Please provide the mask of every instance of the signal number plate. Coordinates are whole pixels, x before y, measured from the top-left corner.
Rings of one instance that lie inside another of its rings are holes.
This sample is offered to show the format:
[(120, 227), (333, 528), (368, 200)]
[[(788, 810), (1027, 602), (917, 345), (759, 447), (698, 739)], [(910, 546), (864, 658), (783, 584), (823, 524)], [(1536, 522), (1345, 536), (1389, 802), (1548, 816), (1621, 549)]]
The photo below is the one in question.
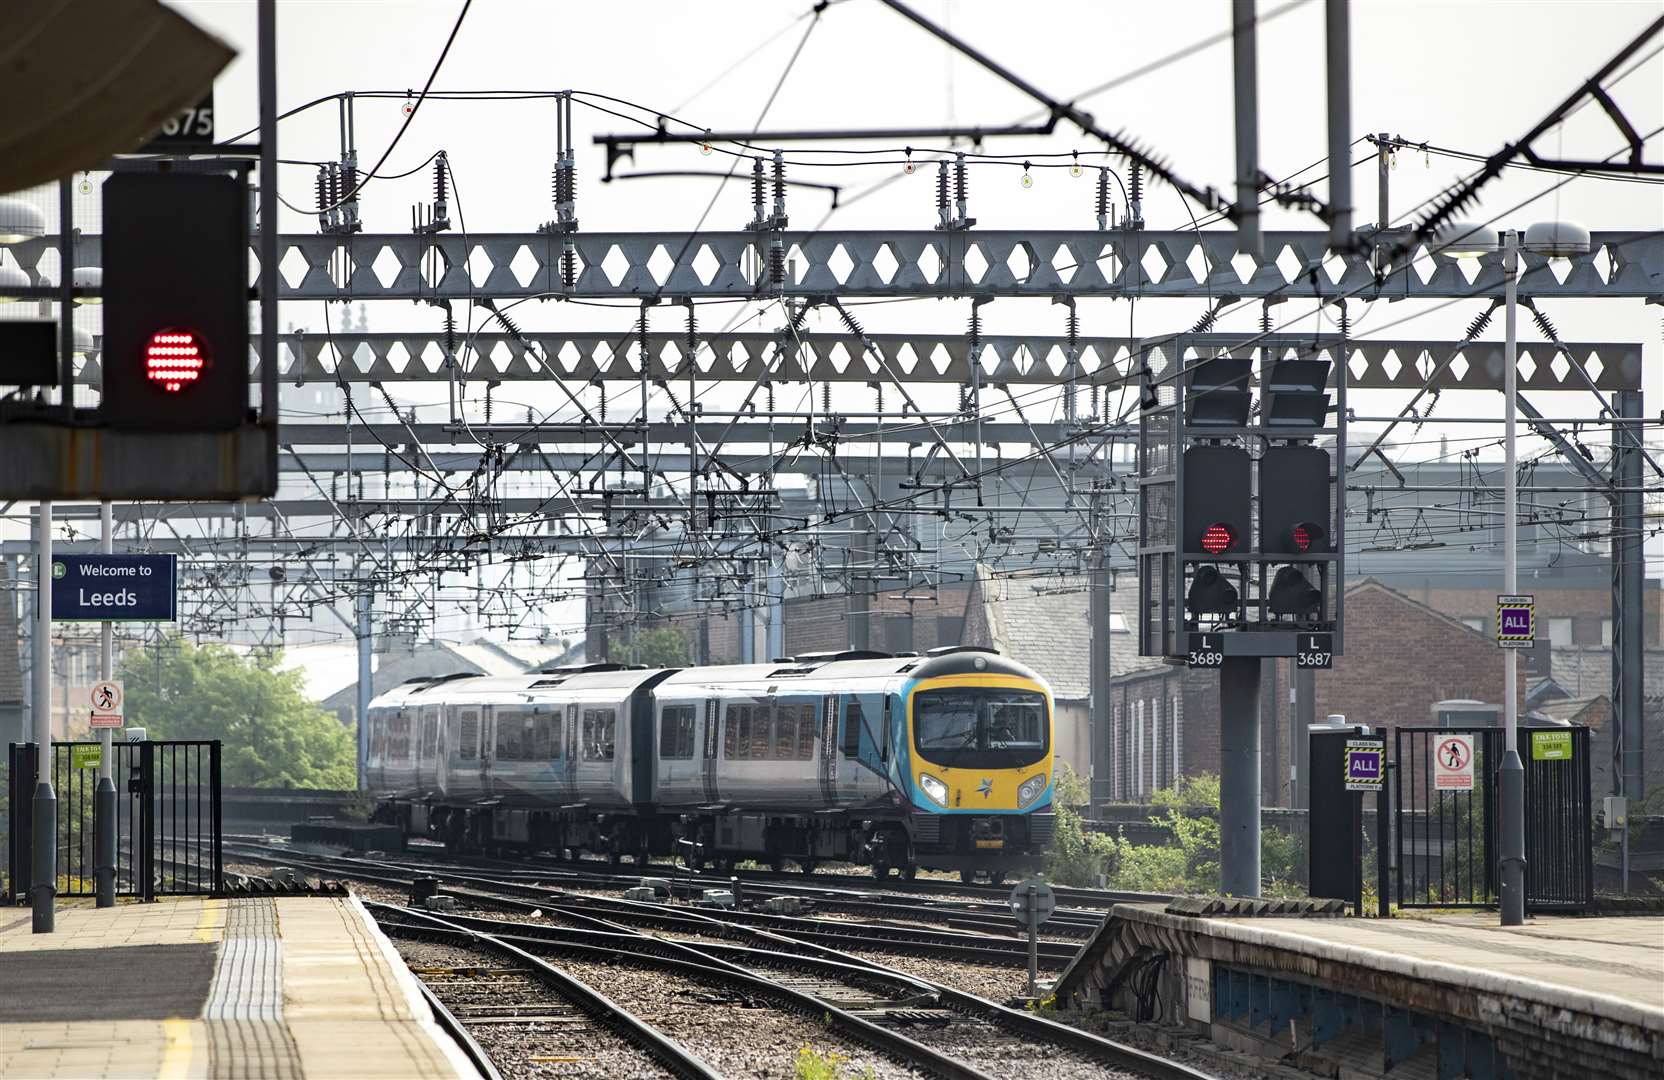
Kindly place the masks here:
[(1297, 648), (1295, 659), (1297, 667), (1315, 669), (1330, 669), (1333, 665), (1333, 635), (1328, 633), (1302, 633), (1297, 634)]
[(1221, 668), (1225, 657), (1222, 633), (1190, 633), (1188, 637), (1188, 646), (1186, 658), (1187, 666), (1191, 668)]

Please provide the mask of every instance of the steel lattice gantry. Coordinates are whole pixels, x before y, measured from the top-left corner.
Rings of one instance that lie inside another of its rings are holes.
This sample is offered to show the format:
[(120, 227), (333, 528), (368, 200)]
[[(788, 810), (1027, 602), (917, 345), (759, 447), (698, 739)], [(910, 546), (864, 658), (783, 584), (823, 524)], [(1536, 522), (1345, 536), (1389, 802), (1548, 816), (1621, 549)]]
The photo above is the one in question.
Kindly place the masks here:
[[(547, 233), (284, 235), (279, 241), (280, 300), (337, 300), (563, 297), (591, 299), (801, 297), (997, 296), (1064, 297), (1261, 297), (1277, 294), (1318, 299), (1435, 299), (1501, 295), (1501, 254), (1484, 255), (1465, 268), (1452, 256), (1407, 247), (1377, 286), (1374, 240), (1390, 251), (1407, 242), (1401, 232), (1363, 233), (1354, 251), (1334, 252), (1324, 231), (1267, 232), (1262, 257), (1240, 254), (1235, 231), (1003, 231), (989, 230), (761, 232), (603, 232), (570, 234), (578, 262), (571, 287), (561, 277), (562, 236)], [(1568, 261), (1521, 253), (1521, 294), (1539, 298), (1664, 299), (1664, 233), (1640, 231), (1594, 231), (1590, 253)], [(58, 242), (46, 237), (10, 247), (20, 267), (37, 283), (46, 280), (40, 261)], [(755, 257), (778, 236), (788, 253), (789, 281), (766, 280), (767, 259)], [(99, 266), (101, 237), (91, 234), (77, 239), (77, 262)]]

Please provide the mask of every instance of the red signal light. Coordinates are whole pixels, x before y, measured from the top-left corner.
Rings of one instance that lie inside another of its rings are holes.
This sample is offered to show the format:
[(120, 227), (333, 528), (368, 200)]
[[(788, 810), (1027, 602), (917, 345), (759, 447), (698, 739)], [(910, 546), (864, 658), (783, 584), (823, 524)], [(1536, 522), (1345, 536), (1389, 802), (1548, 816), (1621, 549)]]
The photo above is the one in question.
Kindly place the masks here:
[(1201, 540), (1201, 546), (1204, 552), (1211, 555), (1219, 555), (1230, 549), (1234, 544), (1236, 538), (1234, 532), (1226, 525), (1222, 523), (1210, 524), (1204, 531)]
[(168, 329), (152, 334), (145, 351), (145, 376), (151, 383), (168, 393), (177, 393), (199, 379), (207, 362), (207, 353), (202, 343), (192, 331), (179, 329)]
[(1312, 539), (1311, 533), (1306, 525), (1302, 523), (1295, 526), (1292, 531), (1293, 542), (1298, 551), (1304, 553), (1310, 550)]

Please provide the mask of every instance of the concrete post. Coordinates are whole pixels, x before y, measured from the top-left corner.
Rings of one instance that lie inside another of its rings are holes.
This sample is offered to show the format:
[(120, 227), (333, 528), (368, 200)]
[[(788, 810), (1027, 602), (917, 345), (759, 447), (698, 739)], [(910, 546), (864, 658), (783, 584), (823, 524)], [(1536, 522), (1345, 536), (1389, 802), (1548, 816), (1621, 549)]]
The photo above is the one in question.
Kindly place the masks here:
[(1351, 145), (1350, 126), (1350, 57), (1349, 0), (1326, 0), (1327, 102), (1329, 177), (1330, 247), (1339, 250), (1350, 246), (1352, 239)]
[(1112, 597), (1111, 580), (1106, 558), (1100, 550), (1093, 559), (1089, 587), (1089, 716), (1090, 804), (1092, 808), (1111, 801), (1115, 763), (1113, 757), (1110, 724), (1110, 681), (1112, 677), (1111, 622)]
[[(116, 849), (116, 790), (113, 778), (113, 730), (107, 727), (99, 729), (100, 757), (94, 807), (95, 836), (94, 841), (94, 874), (96, 906), (101, 908), (115, 906)], [(100, 660), (100, 679), (107, 680), (113, 677), (113, 623), (107, 620), (101, 625)], [(112, 506), (108, 501), (101, 503), (101, 553), (110, 554), (113, 550), (113, 529)]]
[(1236, 169), (1234, 217), (1238, 232), (1237, 250), (1259, 258), (1263, 253), (1258, 200), (1259, 170), (1257, 159), (1257, 61), (1255, 0), (1233, 0), (1233, 54)]
[(1261, 658), (1227, 656), (1221, 669), (1220, 684), (1221, 731), (1220, 736), (1220, 776), (1221, 892), (1227, 896), (1259, 897), (1261, 881), (1260, 809), (1261, 805), (1260, 780), (1260, 695), (1262, 662)]
[[(1499, 785), (1499, 868), (1501, 925), (1518, 926), (1524, 922), (1524, 850), (1523, 765), (1517, 749), (1518, 704), (1516, 649), (1504, 649), (1504, 752)], [(1517, 544), (1516, 416), (1517, 412), (1517, 274), (1519, 234), (1511, 230), (1504, 234), (1505, 324), (1504, 387), (1505, 402), (1503, 523), (1504, 527), (1504, 589), (1507, 594), (1518, 593)]]
[(56, 843), (57, 834), (56, 801), (52, 783), (53, 739), (51, 720), (52, 526), (52, 503), (38, 503), (35, 522), (37, 598), (32, 646), (33, 722), (37, 756), (37, 780), (32, 799), (32, 932), (51, 933), (55, 929)]
[(359, 790), (365, 790), (367, 777), (368, 729), (367, 714), (370, 701), (373, 696), (373, 682), (372, 663), (373, 641), (371, 616), (373, 600), (373, 593), (366, 582), (355, 595), (357, 656), (358, 665), (356, 694), (357, 744), (357, 774)]
[(767, 655), (762, 659), (769, 661), (787, 655), (783, 602), (784, 587), (782, 558), (777, 556), (769, 561), (767, 578), (768, 598), (766, 613), (766, 645)]
[[(1613, 793), (1627, 797), (1634, 808), (1645, 795), (1643, 704), (1644, 623), (1644, 563), (1642, 454), (1638, 447), (1639, 425), (1612, 425), (1613, 458), (1611, 480), (1614, 490), (1614, 526), (1612, 532), (1612, 639)], [(1643, 393), (1637, 389), (1615, 392), (1613, 406), (1620, 419), (1637, 419), (1643, 416)], [(1627, 895), (1629, 875), (1629, 835), (1627, 814), (1621, 840), (1621, 888)]]

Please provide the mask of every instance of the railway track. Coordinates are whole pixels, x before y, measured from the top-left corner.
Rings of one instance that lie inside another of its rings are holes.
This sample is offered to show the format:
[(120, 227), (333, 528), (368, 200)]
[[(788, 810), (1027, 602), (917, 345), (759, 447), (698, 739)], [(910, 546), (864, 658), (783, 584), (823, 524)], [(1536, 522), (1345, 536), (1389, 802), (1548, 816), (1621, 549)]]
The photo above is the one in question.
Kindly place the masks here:
[[(347, 877), (390, 888), (408, 890), (418, 876), (431, 876), (445, 885), (449, 894), (477, 903), (572, 916), (600, 916), (620, 924), (694, 934), (710, 934), (717, 925), (730, 927), (733, 934), (749, 929), (779, 932), (811, 944), (896, 952), (972, 962), (1021, 966), (1027, 963), (1027, 943), (1012, 935), (1012, 924), (1008, 918), (998, 924), (999, 937), (988, 931), (936, 930), (907, 925), (835, 919), (815, 919), (734, 908), (693, 908), (571, 892), (544, 885), (506, 881), (470, 874), (442, 873), (424, 866), (418, 873), (394, 863), (326, 856), (276, 857), (266, 853), (238, 854), (234, 858), (250, 858), (330, 876)], [(1061, 970), (1073, 956), (1077, 947), (1067, 942), (1047, 940), (1037, 943), (1038, 964), (1042, 970)]]
[(819, 1009), (832, 1029), (901, 1063), (931, 1075), (951, 1077), (1149, 1077), (1158, 1080), (1197, 1080), (1204, 1075), (1178, 1063), (955, 989), (915, 977), (785, 934), (762, 933), (755, 944), (670, 940), (630, 931), (596, 918), (589, 927), (536, 925), (467, 915), (441, 917), (393, 905), (368, 904), (391, 935), (422, 935), (441, 925), (445, 935), (478, 935), (509, 944), (529, 953), (590, 961), (627, 959), (672, 974), (693, 975), (771, 996), (792, 1009)]

